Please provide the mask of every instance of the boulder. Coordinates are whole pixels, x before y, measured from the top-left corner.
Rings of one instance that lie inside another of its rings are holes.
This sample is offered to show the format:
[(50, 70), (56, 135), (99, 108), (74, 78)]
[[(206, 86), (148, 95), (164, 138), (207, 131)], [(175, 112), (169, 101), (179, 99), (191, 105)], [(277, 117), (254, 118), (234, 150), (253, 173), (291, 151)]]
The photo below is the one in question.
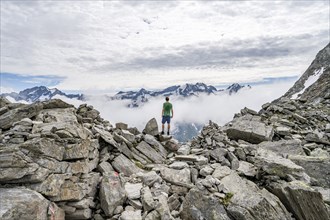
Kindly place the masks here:
[(65, 218), (64, 212), (62, 209), (58, 208), (56, 204), (52, 203), (46, 199), (40, 194), (34, 191), (24, 188), (0, 188), (1, 201), (0, 202), (0, 219), (4, 220), (21, 219), (28, 220), (45, 219), (49, 219), (64, 220)]
[(180, 215), (181, 219), (198, 220), (202, 219), (223, 220), (230, 220), (225, 209), (218, 198), (213, 196), (209, 194), (205, 191), (198, 190), (197, 188), (192, 188), (186, 196), (184, 201), (182, 205), (182, 211)]
[(142, 188), (142, 183), (137, 183), (133, 184), (128, 182), (128, 183), (125, 184), (125, 188), (126, 194), (128, 198), (129, 199), (133, 200), (134, 199), (139, 199), (141, 195), (140, 196), (140, 191)]
[(130, 210), (125, 210), (121, 215), (119, 219), (120, 220), (142, 220), (141, 210), (132, 211)]
[(140, 142), (136, 148), (138, 150), (143, 154), (146, 156), (155, 163), (162, 163), (164, 160), (164, 158), (154, 149), (148, 144), (146, 142), (142, 141), (143, 142)]
[(104, 212), (106, 216), (110, 217), (112, 216), (114, 211), (117, 206), (123, 205), (124, 202), (126, 198), (125, 190), (119, 177), (117, 173), (113, 172), (113, 173), (108, 175), (103, 178), (100, 186), (100, 190), (99, 195), (101, 207)]
[(238, 139), (244, 140), (250, 143), (254, 143), (257, 144), (262, 142), (263, 141), (268, 141), (272, 139), (274, 132), (272, 127), (267, 125), (261, 121), (261, 119), (259, 116), (245, 115), (244, 116), (237, 118), (233, 120), (231, 126), (227, 126), (225, 129), (227, 136), (231, 139), (236, 140), (240, 140)]
[(150, 171), (150, 172), (143, 173), (142, 172), (140, 176), (143, 181), (144, 184), (148, 186), (153, 186), (155, 182), (156, 183), (160, 183), (162, 182), (162, 178), (154, 171)]
[(256, 167), (252, 164), (245, 161), (240, 161), (239, 166), (239, 168), (237, 170), (238, 173), (248, 177), (255, 177), (257, 174), (257, 167)]
[[(36, 183), (44, 181), (49, 174), (51, 172), (47, 169), (40, 166), (36, 163), (29, 157), (24, 154), (18, 147), (7, 147), (0, 147), (0, 183)], [(41, 151), (44, 149), (40, 149)]]
[(307, 185), (303, 182), (297, 181), (293, 181), (288, 183), (286, 182), (276, 183), (272, 183), (269, 188), (272, 193), (276, 195), (290, 212), (293, 213), (294, 217), (299, 220), (308, 219), (314, 220), (323, 219), (330, 219), (330, 214), (328, 211), (320, 193), (314, 190)]
[(299, 140), (279, 140), (281, 141), (276, 141), (272, 142), (268, 141), (263, 142), (257, 145), (257, 148), (260, 148), (272, 151), (284, 157), (285, 157), (288, 155), (305, 155), (304, 151), (301, 145), (301, 141)]
[(153, 136), (159, 135), (157, 120), (155, 118), (151, 118), (153, 119), (149, 120), (145, 127), (143, 131), (143, 133), (152, 135)]
[(296, 164), (304, 168), (305, 172), (311, 177), (315, 179), (316, 183), (315, 184), (319, 186), (325, 187), (329, 187), (330, 185), (330, 168), (329, 170), (330, 164), (330, 158), (308, 157), (310, 156), (290, 156), (289, 159), (293, 161)]
[(235, 219), (247, 219), (262, 220), (266, 219), (271, 220), (279, 220), (277, 219), (286, 220), (284, 219), (291, 220), (290, 214), (281, 202), (277, 197), (270, 193), (265, 189), (260, 190), (257, 185), (252, 182), (248, 180), (243, 179), (233, 172), (229, 175), (221, 179), (220, 181), (224, 186), (231, 193), (232, 197), (228, 199), (227, 204), (228, 202), (227, 212)]
[(149, 187), (143, 187), (141, 190), (141, 199), (143, 206), (144, 211), (148, 211), (148, 212), (154, 209), (155, 209), (155, 208), (157, 204), (154, 200)]
[(162, 155), (162, 157), (166, 158), (168, 153), (167, 151), (162, 144), (158, 142), (154, 136), (147, 134), (145, 135), (144, 136), (144, 141), (148, 143), (151, 146), (158, 152)]
[(171, 169), (166, 167), (161, 167), (160, 170), (161, 175), (164, 180), (173, 182), (190, 184), (191, 182), (191, 177), (190, 170), (189, 168), (185, 168), (180, 170)]
[(270, 151), (262, 149), (258, 149), (258, 152), (255, 158), (255, 160), (254, 165), (260, 169), (268, 174), (273, 175), (275, 175), (285, 179), (290, 175), (299, 180), (305, 181), (305, 182), (309, 183), (310, 181), (310, 177), (304, 172), (304, 168), (296, 164), (290, 160), (282, 157)]
[(40, 110), (42, 110), (43, 106), (41, 103), (33, 103), (35, 104), (26, 105), (13, 109), (1, 115), (0, 116), (0, 128), (3, 129), (9, 129), (15, 122), (19, 121), (24, 118), (31, 118), (37, 115)]
[(119, 172), (125, 174), (123, 175), (129, 176), (135, 173), (142, 172), (144, 171), (138, 167), (126, 157), (123, 155), (121, 154), (115, 158), (112, 163), (113, 168)]

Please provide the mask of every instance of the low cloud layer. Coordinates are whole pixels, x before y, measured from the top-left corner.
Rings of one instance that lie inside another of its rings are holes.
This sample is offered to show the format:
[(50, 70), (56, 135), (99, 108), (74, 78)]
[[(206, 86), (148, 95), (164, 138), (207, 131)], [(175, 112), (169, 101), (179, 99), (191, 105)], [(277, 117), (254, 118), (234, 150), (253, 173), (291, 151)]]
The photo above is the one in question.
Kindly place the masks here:
[[(294, 81), (288, 82), (276, 82), (272, 84), (255, 86), (250, 89), (244, 89), (236, 94), (232, 95), (225, 94), (216, 96), (214, 95), (205, 95), (201, 96), (175, 100), (171, 99), (174, 109), (173, 125), (179, 122), (195, 123), (206, 124), (210, 120), (222, 125), (230, 121), (233, 117), (235, 113), (239, 112), (242, 108), (247, 107), (258, 111), (261, 109), (261, 105), (267, 102), (270, 102), (282, 95), (293, 85)], [(106, 99), (94, 97), (88, 103), (101, 112), (102, 117), (110, 121), (113, 125), (117, 122), (123, 122), (132, 127), (136, 127), (140, 130), (142, 130), (149, 119), (156, 117), (160, 127), (162, 105), (164, 101), (163, 98), (152, 99), (152, 100), (139, 108), (127, 108), (128, 101), (106, 101)], [(82, 102), (73, 102), (77, 106)], [(72, 101), (66, 100), (72, 103)]]

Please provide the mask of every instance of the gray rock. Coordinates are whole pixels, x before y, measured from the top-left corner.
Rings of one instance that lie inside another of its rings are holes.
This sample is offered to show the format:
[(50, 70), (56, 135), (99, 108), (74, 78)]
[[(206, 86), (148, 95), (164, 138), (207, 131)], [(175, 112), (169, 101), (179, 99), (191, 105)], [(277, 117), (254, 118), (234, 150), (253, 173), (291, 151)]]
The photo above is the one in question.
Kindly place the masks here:
[(7, 129), (11, 127), (15, 122), (19, 121), (24, 118), (31, 118), (37, 115), (40, 110), (42, 110), (43, 106), (41, 103), (33, 103), (35, 104), (25, 105), (24, 105), (15, 109), (13, 109), (1, 115), (0, 116), (0, 128), (3, 129)]
[(162, 144), (159, 143), (154, 136), (147, 134), (145, 135), (144, 136), (144, 141), (148, 143), (150, 145), (158, 152), (162, 155), (162, 157), (166, 158), (166, 157), (168, 153), (167, 151)]
[(300, 166), (304, 168), (305, 172), (311, 177), (317, 180), (317, 185), (320, 186), (325, 187), (329, 187), (330, 185), (330, 168), (329, 170), (330, 164), (330, 159), (328, 158), (311, 157), (305, 156), (290, 156), (289, 158), (295, 163)]
[(127, 130), (128, 129), (128, 125), (124, 123), (118, 122), (120, 123), (116, 123), (115, 126), (117, 129)]
[(86, 140), (82, 140), (81, 143), (72, 144), (68, 144), (65, 148), (65, 150), (63, 158), (64, 160), (81, 159), (88, 158), (89, 154), (89, 151), (91, 143), (89, 139), (84, 139)]
[(284, 206), (278, 198), (264, 189), (260, 190), (257, 185), (250, 181), (240, 178), (235, 172), (230, 174), (219, 181), (231, 192), (233, 196), (227, 201), (228, 205), (227, 210), (232, 217), (236, 219), (261, 219), (259, 220), (267, 219), (271, 220), (286, 219), (291, 220), (290, 213), (286, 210)]
[(325, 132), (328, 133), (330, 133), (330, 123), (326, 124)]
[(112, 163), (112, 165), (114, 168), (116, 170), (121, 173), (124, 173), (124, 175), (129, 176), (135, 173), (142, 172), (144, 171), (138, 167), (126, 157), (123, 155), (121, 154), (115, 158)]
[(248, 177), (255, 177), (257, 174), (257, 168), (252, 164), (244, 161), (240, 161), (239, 166), (239, 168), (237, 170), (238, 173)]
[(222, 162), (225, 158), (227, 155), (228, 151), (226, 149), (222, 148), (217, 148), (211, 151), (209, 151), (210, 156), (216, 160), (218, 162)]
[(231, 169), (233, 170), (237, 170), (239, 167), (239, 161), (235, 155), (233, 154), (235, 153), (229, 152), (228, 153), (228, 157), (231, 164)]
[(169, 165), (169, 168), (181, 170), (182, 169), (187, 168), (189, 167), (188, 163), (179, 161), (177, 161)]
[(143, 187), (141, 190), (141, 199), (144, 211), (148, 211), (148, 212), (156, 208), (157, 203), (154, 200), (150, 190), (149, 187)]
[(141, 173), (141, 177), (143, 181), (144, 184), (148, 186), (151, 186), (155, 184), (153, 183), (160, 183), (162, 182), (162, 178), (154, 171), (149, 171), (151, 172)]
[(72, 213), (65, 216), (67, 218), (65, 219), (80, 220), (91, 219), (92, 217), (92, 213), (91, 209), (76, 209), (78, 210), (74, 210), (76, 211)]
[(329, 214), (322, 198), (322, 194), (314, 190), (304, 183), (297, 181), (293, 181), (289, 183), (284, 182), (280, 183), (273, 183), (270, 187), (271, 192), (277, 196), (285, 206), (288, 211), (292, 212), (296, 219), (330, 219), (330, 214)]
[(262, 149), (258, 149), (258, 154), (255, 158), (255, 161), (254, 165), (269, 174), (278, 176), (282, 178), (287, 178), (288, 174), (299, 180), (306, 181), (304, 182), (308, 182), (310, 181), (310, 177), (304, 172), (304, 168), (298, 165), (297, 165), (290, 160), (279, 156), (276, 154), (270, 151)]
[(213, 177), (218, 179), (220, 180), (226, 176), (231, 174), (233, 172), (229, 167), (225, 166), (220, 166), (222, 167), (217, 167), (214, 171), (212, 175)]
[(0, 210), (0, 219), (4, 220), (21, 219), (29, 220), (42, 219), (48, 219), (48, 214), (49, 212), (54, 219), (63, 220), (65, 219), (63, 210), (57, 207), (56, 203), (52, 203), (46, 199), (40, 194), (34, 191), (28, 189), (22, 188), (0, 188), (1, 201)]
[(141, 210), (137, 210), (135, 211), (124, 211), (121, 215), (119, 219), (120, 220), (142, 220)]
[(281, 126), (280, 126), (276, 128), (275, 131), (277, 134), (285, 136), (289, 136), (291, 133), (291, 129), (287, 127)]
[(143, 154), (149, 158), (151, 160), (156, 163), (162, 163), (164, 160), (164, 158), (155, 150), (148, 144), (145, 142), (143, 141), (139, 143), (139, 145), (135, 148), (137, 149)]
[(139, 199), (141, 195), (140, 196), (140, 191), (142, 188), (142, 183), (137, 183), (133, 184), (128, 182), (128, 183), (125, 184), (125, 189), (127, 197), (132, 200), (135, 199)]
[(98, 168), (98, 171), (102, 173), (104, 175), (109, 174), (107, 173), (112, 173), (114, 170), (111, 165), (111, 164), (105, 161), (104, 161), (100, 163), (97, 168)]
[(135, 135), (130, 132), (126, 130), (122, 130), (121, 132), (123, 137), (131, 143), (134, 143), (135, 141)]
[(161, 219), (171, 220), (175, 220), (174, 219), (171, 215), (170, 210), (167, 203), (167, 196), (163, 193), (156, 198), (158, 199), (158, 203), (156, 207), (156, 209), (160, 215), (161, 217)]
[(238, 139), (244, 140), (250, 143), (255, 143), (257, 144), (263, 141), (267, 141), (272, 139), (274, 133), (273, 128), (264, 124), (259, 116), (245, 115), (244, 116), (237, 118), (232, 121), (232, 126), (228, 127), (225, 128), (227, 134), (229, 138), (235, 140), (240, 140)]
[(161, 217), (159, 213), (155, 210), (154, 210), (149, 213), (147, 215), (144, 219), (145, 220), (161, 220)]
[(44, 181), (50, 172), (48, 169), (41, 167), (36, 163), (29, 157), (24, 154), (18, 147), (0, 147), (0, 183), (36, 183)]
[(56, 109), (67, 108), (71, 108), (75, 106), (72, 105), (67, 103), (60, 99), (52, 99), (42, 102), (43, 108), (44, 109)]
[(321, 148), (317, 148), (312, 151), (311, 152), (310, 156), (322, 158), (329, 158), (330, 160), (330, 154), (326, 151), (321, 149)]
[(118, 175), (115, 173), (113, 173), (103, 178), (100, 186), (100, 190), (99, 195), (101, 207), (105, 214), (110, 217), (112, 216), (114, 211), (117, 206), (123, 205), (124, 202), (126, 198), (125, 190)]
[(312, 188), (316, 190), (316, 191), (321, 193), (323, 198), (323, 201), (329, 205), (330, 203), (330, 188), (314, 187)]
[(167, 141), (165, 145), (165, 148), (169, 150), (169, 151), (176, 152), (180, 147), (180, 146), (177, 140), (172, 139), (168, 141)]
[(165, 167), (161, 167), (160, 170), (161, 175), (163, 179), (167, 181), (183, 183), (190, 184), (191, 182), (191, 180), (190, 169), (186, 168), (179, 170), (172, 169)]
[(209, 195), (205, 192), (201, 191), (196, 188), (192, 188), (186, 196), (183, 205), (182, 211), (180, 215), (181, 219), (198, 220), (202, 219), (225, 220), (230, 220), (225, 209), (224, 208), (219, 199), (211, 195)]
[(180, 155), (186, 155), (190, 154), (190, 149), (191, 149), (189, 145), (182, 145), (182, 147), (181, 145), (177, 151), (177, 154)]
[(260, 148), (273, 151), (282, 156), (285, 157), (288, 155), (305, 155), (301, 145), (301, 141), (299, 140), (282, 140), (274, 142), (266, 141), (268, 142), (263, 142), (257, 145), (258, 148)]
[(207, 166), (203, 167), (200, 171), (200, 175), (202, 176), (206, 176), (205, 177), (212, 174), (214, 170), (213, 168), (209, 166)]
[[(56, 144), (54, 140), (45, 138), (34, 138), (36, 139), (29, 140), (25, 142), (20, 147), (27, 150), (31, 153), (33, 154), (42, 155), (53, 158), (60, 161), (63, 159), (65, 151), (64, 147), (57, 144)], [(88, 150), (87, 148), (87, 152), (88, 154)]]
[(151, 118), (153, 119), (149, 120), (145, 127), (143, 131), (143, 133), (153, 135), (151, 136), (155, 136), (159, 134), (157, 120), (155, 118)]

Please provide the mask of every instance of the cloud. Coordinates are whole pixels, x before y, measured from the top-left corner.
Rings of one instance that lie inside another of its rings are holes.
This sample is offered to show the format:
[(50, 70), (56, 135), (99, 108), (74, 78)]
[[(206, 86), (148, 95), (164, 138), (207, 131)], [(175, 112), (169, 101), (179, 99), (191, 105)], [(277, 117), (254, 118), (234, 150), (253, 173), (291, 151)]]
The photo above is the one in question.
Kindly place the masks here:
[[(117, 87), (140, 87), (148, 80), (148, 87), (156, 84), (169, 85), (175, 80), (171, 76), (177, 76), (191, 80), (202, 81), (207, 74), (210, 81), (229, 80), (221, 69), (234, 69), (238, 81), (243, 81), (249, 78), (259, 79), (276, 75), (292, 75), (301, 73), (312, 60), (317, 52), (329, 42), (329, 17), (327, 1), (306, 2), (240, 1), (97, 1), (74, 1), (69, 3), (64, 1), (31, 1), (27, 3), (20, 1), (1, 1), (1, 42), (0, 71), (25, 75), (47, 76), (52, 75), (64, 77), (59, 85), (60, 89), (88, 89), (89, 87), (107, 89)], [(121, 75), (125, 75), (125, 80), (121, 79)], [(162, 76), (169, 73), (168, 78)], [(217, 74), (209, 73), (217, 71)]]
[[(252, 87), (252, 89), (244, 89), (236, 94), (232, 95), (225, 94), (216, 96), (214, 95), (205, 95), (197, 97), (193, 97), (184, 99), (176, 99), (172, 97), (171, 101), (173, 104), (174, 113), (173, 124), (173, 129), (175, 129), (175, 123), (185, 122), (186, 123), (195, 123), (206, 124), (210, 120), (222, 125), (228, 122), (233, 118), (234, 114), (238, 112), (244, 107), (248, 107), (257, 111), (261, 110), (261, 105), (267, 102), (270, 102), (284, 94), (293, 84), (293, 80), (287, 81), (275, 81), (274, 83), (266, 85), (257, 85)], [(136, 127), (140, 130), (142, 130), (147, 122), (152, 118), (156, 118), (160, 127), (161, 120), (161, 112), (164, 99), (162, 98), (150, 99), (152, 100), (139, 108), (128, 108), (126, 107), (129, 101), (123, 101), (119, 100), (113, 101), (107, 101), (107, 99), (102, 96), (95, 96), (90, 98), (87, 103), (94, 106), (94, 108), (100, 111), (102, 117), (110, 121), (113, 125), (118, 122), (123, 122), (132, 127)], [(76, 102), (72, 103), (78, 106), (81, 102)]]

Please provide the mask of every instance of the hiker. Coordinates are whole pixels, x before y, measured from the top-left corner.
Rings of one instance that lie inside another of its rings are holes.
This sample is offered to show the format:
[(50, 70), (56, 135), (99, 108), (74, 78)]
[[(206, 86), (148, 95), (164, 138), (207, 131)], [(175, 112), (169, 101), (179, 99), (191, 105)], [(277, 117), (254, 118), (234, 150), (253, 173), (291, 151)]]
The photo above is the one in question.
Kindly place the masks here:
[(167, 97), (165, 98), (166, 102), (163, 104), (162, 115), (162, 131), (161, 133), (163, 136), (164, 132), (164, 125), (166, 121), (168, 125), (168, 127), (167, 135), (171, 134), (170, 133), (170, 122), (172, 117), (173, 119), (173, 109), (172, 105), (169, 101), (169, 97)]

